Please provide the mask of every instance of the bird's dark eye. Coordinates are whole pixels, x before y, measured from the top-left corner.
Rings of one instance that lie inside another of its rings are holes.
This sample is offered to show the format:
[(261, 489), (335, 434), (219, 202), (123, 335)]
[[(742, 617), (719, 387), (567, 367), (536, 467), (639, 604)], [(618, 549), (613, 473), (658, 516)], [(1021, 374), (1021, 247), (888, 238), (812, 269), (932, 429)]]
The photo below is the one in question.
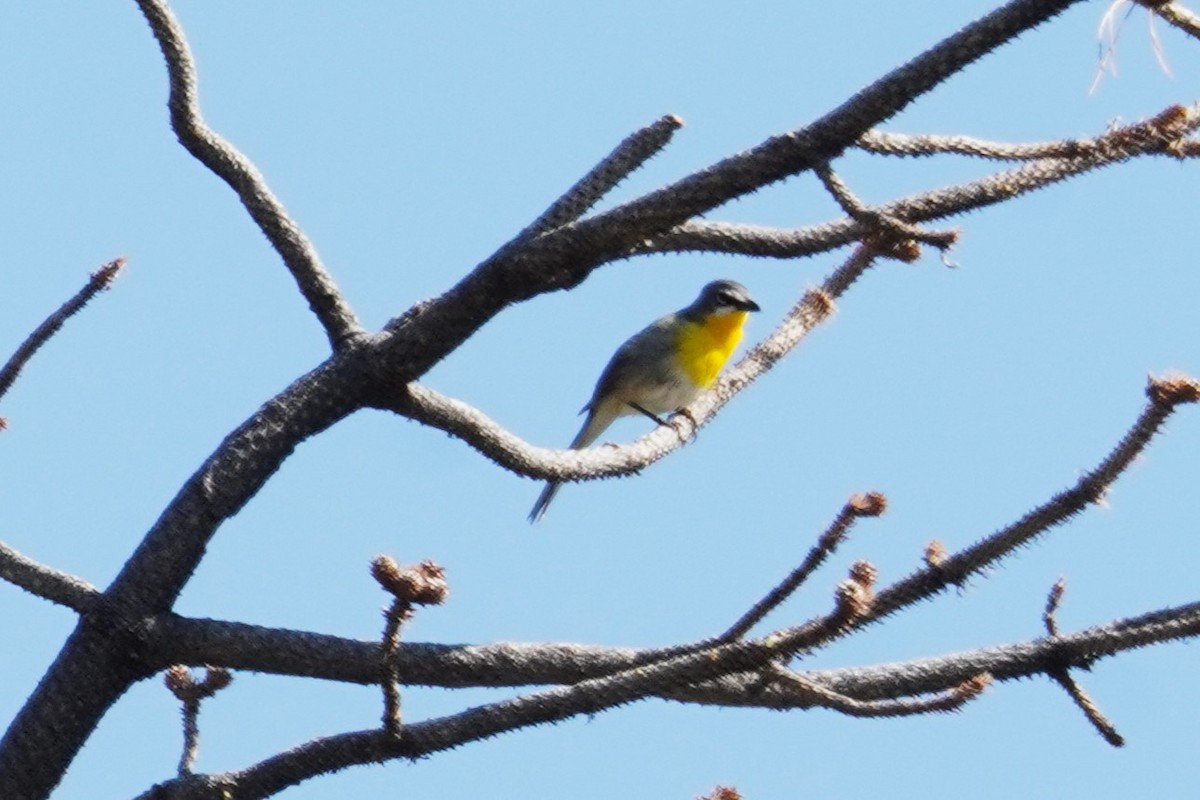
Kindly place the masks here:
[(722, 290), (718, 295), (718, 299), (723, 303), (733, 305), (736, 301), (734, 297), (727, 291)]

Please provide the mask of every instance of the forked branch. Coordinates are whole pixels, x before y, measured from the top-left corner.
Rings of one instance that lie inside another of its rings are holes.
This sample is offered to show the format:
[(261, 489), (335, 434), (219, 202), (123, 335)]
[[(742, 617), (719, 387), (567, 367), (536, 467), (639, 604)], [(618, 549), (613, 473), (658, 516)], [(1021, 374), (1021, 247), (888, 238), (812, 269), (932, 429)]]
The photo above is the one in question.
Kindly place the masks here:
[(418, 384), (408, 384), (403, 393), (379, 398), (379, 406), (456, 436), (504, 468), (529, 477), (570, 481), (629, 475), (657, 461), (688, 443), (702, 426), (711, 421), (726, 403), (764, 374), (834, 312), (834, 302), (882, 255), (894, 256), (895, 250), (875, 243), (860, 245), (819, 289), (810, 290), (788, 312), (778, 326), (723, 375), (713, 387), (688, 407), (688, 413), (674, 415), (663, 425), (628, 445), (580, 450), (552, 450), (531, 446), (473, 407)]
[[(1191, 378), (1172, 377), (1159, 379), (1151, 378), (1146, 389), (1148, 403), (1136, 422), (1114, 449), (1097, 467), (1082, 476), (1073, 487), (1058, 494), (1020, 519), (961, 551), (927, 563), (926, 567), (895, 583), (878, 591), (869, 610), (848, 624), (839, 635), (877, 621), (928, 598), (950, 586), (963, 585), (966, 580), (1101, 500), (1109, 487), (1144, 449), (1156, 433), (1179, 405), (1200, 401), (1200, 384)], [(800, 653), (812, 646), (805, 630), (814, 626), (829, 627), (830, 618), (820, 618), (776, 634), (798, 644), (793, 653)]]
[[(1069, 145), (1070, 155), (1036, 159), (1018, 167), (974, 181), (925, 192), (876, 206), (873, 210), (882, 215), (914, 224), (957, 215), (1003, 202), (1101, 168), (1148, 155), (1188, 158), (1200, 157), (1200, 147), (1189, 137), (1200, 125), (1200, 103), (1189, 106), (1170, 106), (1150, 119), (1111, 130), (1104, 135)], [(638, 245), (632, 253), (693, 252), (717, 252), (783, 259), (807, 256), (860, 240), (874, 231), (875, 225), (851, 217), (799, 228), (776, 228), (759, 225), (693, 219)], [(871, 131), (867, 136), (877, 147), (889, 142), (896, 145), (897, 155), (919, 155), (917, 151), (942, 137), (908, 137)], [(1028, 146), (1042, 149), (1043, 144)]]
[(333, 348), (341, 348), (350, 339), (363, 333), (361, 324), (324, 266), (315, 248), (268, 187), (265, 179), (252, 162), (205, 123), (200, 111), (195, 64), (183, 31), (165, 0), (137, 0), (165, 58), (170, 83), (169, 106), (172, 126), (180, 142), (192, 155), (231, 187), (284, 262), (304, 297), (325, 331)]

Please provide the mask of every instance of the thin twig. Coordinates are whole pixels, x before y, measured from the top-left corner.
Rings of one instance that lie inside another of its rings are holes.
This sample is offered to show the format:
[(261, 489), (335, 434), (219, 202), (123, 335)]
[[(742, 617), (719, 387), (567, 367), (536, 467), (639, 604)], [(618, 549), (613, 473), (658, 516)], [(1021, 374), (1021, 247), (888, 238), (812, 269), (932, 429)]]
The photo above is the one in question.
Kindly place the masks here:
[(913, 716), (922, 714), (954, 712), (983, 693), (993, 680), (986, 672), (973, 677), (949, 689), (927, 697), (886, 700), (860, 700), (833, 691), (812, 681), (800, 674), (773, 663), (764, 669), (766, 679), (782, 684), (800, 695), (809, 695), (812, 699), (812, 705), (827, 708), (853, 717), (872, 718)]
[[(876, 207), (877, 212), (912, 223), (925, 222), (997, 204), (1068, 179), (1139, 156), (1154, 155), (1187, 158), (1200, 156), (1200, 147), (1186, 137), (1200, 125), (1200, 102), (1189, 107), (1171, 106), (1151, 119), (1119, 128), (1090, 141), (1094, 144), (1075, 157), (1039, 159), (982, 179), (905, 197)], [(793, 229), (775, 228), (759, 225), (701, 220), (691, 220), (639, 244), (630, 254), (674, 252), (717, 252), (786, 259), (808, 256), (857, 241), (872, 232), (870, 226), (850, 218)]]
[(204, 122), (199, 106), (196, 69), (184, 32), (167, 3), (162, 0), (136, 0), (159, 44), (167, 66), (170, 86), (168, 103), (172, 127), (181, 143), (192, 155), (231, 187), (284, 262), (335, 349), (340, 348), (364, 332), (361, 324), (322, 263), (316, 249), (268, 187), (265, 179), (252, 162)]
[[(1095, 468), (1081, 477), (1074, 486), (1034, 509), (1019, 520), (976, 543), (945, 558), (938, 564), (924, 568), (878, 592), (870, 609), (838, 630), (838, 636), (879, 620), (932, 596), (950, 585), (961, 585), (969, 575), (976, 574), (1101, 500), (1109, 487), (1142, 451), (1178, 405), (1200, 402), (1200, 383), (1187, 377), (1150, 378), (1146, 391), (1149, 402), (1131, 429), (1108, 456)], [(809, 627), (831, 627), (833, 620), (826, 616), (773, 634), (806, 649), (814, 639), (808, 632)]]
[(181, 703), (183, 724), (184, 742), (177, 770), (178, 776), (182, 778), (192, 775), (199, 746), (199, 734), (198, 717), (202, 701), (214, 695), (232, 682), (232, 676), (227, 669), (209, 666), (205, 668), (205, 677), (199, 681), (195, 680), (187, 666), (175, 665), (166, 670), (164, 677), (164, 684)]
[(398, 734), (402, 725), (402, 714), (399, 687), (399, 671), (396, 659), (396, 655), (400, 642), (400, 628), (412, 615), (412, 604), (395, 598), (385, 613), (386, 622), (382, 639), (381, 654), (383, 662), (381, 685), (384, 702), (384, 709), (382, 717), (384, 728), (393, 734)]
[(0, 369), (0, 398), (8, 391), (27, 362), (31, 359), (35, 352), (59, 330), (68, 318), (78, 312), (98, 293), (109, 288), (125, 264), (125, 258), (117, 258), (103, 266), (91, 275), (84, 287), (39, 325), (16, 350), (12, 357)]
[[(1060, 665), (1048, 670), (1047, 674), (1064, 690), (1101, 736), (1112, 746), (1119, 747), (1124, 746), (1124, 739), (1102, 712), (1097, 704), (1074, 678), (1068, 667)], [(1053, 638), (1059, 638), (1060, 634), (1056, 618), (1056, 614), (1065, 592), (1065, 580), (1060, 578), (1049, 591), (1043, 615), (1043, 620), (1049, 636)]]
[(864, 495), (856, 494), (843, 507), (831, 525), (819, 538), (800, 565), (749, 610), (726, 631), (715, 639), (723, 643), (740, 638), (795, 592), (804, 582), (836, 549), (848, 534), (855, 521), (863, 516), (879, 516), (886, 507), (886, 498), (880, 493), (872, 492)]
[(708, 423), (728, 401), (768, 371), (812, 330), (834, 312), (834, 299), (845, 292), (886, 251), (873, 243), (858, 246), (843, 265), (832, 273), (821, 288), (808, 291), (786, 315), (774, 331), (748, 351), (744, 357), (718, 380), (715, 386), (690, 405), (687, 414), (678, 414), (629, 445), (581, 450), (556, 450), (534, 447), (506, 429), (474, 407), (412, 382), (401, 392), (378, 397), (376, 405), (451, 434), (508, 470), (531, 478), (573, 481), (629, 475), (657, 461), (691, 441), (700, 427)]
[(0, 542), (0, 578), (39, 597), (70, 608), (80, 613), (88, 611), (101, 595), (98, 589), (80, 578), (39, 563), (23, 555), (3, 542)]
[(1123, 747), (1125, 741), (1113, 724), (1103, 713), (1095, 702), (1074, 679), (1066, 669), (1050, 671), (1049, 675), (1065, 690), (1075, 704), (1084, 714), (1087, 719), (1101, 736), (1113, 747)]
[(1049, 590), (1043, 616), (1043, 621), (1049, 636), (1056, 637), (1060, 635), (1056, 618), (1056, 614), (1065, 591), (1066, 584), (1064, 579), (1060, 578)]
[(968, 136), (918, 135), (896, 133), (873, 130), (863, 135), (856, 143), (857, 148), (874, 154), (907, 157), (923, 157), (941, 154), (953, 154), (1007, 161), (1022, 161), (1052, 158), (1067, 159), (1087, 156), (1094, 140), (1067, 139), (1032, 143), (1011, 143), (991, 141)]
[(676, 131), (683, 126), (683, 120), (675, 115), (667, 115), (628, 136), (616, 148), (559, 198), (541, 215), (514, 238), (514, 244), (571, 222), (582, 216), (610, 191), (668, 144)]
[(399, 671), (397, 652), (400, 645), (400, 632), (402, 625), (412, 618), (415, 605), (438, 605), (445, 601), (448, 591), (444, 570), (432, 561), (426, 561), (414, 566), (403, 568), (389, 556), (379, 555), (371, 562), (371, 573), (376, 580), (394, 599), (385, 615), (386, 619), (380, 651), (382, 664), (380, 682), (384, 700), (383, 729), (393, 736), (398, 736), (402, 729), (401, 700), (399, 690)]

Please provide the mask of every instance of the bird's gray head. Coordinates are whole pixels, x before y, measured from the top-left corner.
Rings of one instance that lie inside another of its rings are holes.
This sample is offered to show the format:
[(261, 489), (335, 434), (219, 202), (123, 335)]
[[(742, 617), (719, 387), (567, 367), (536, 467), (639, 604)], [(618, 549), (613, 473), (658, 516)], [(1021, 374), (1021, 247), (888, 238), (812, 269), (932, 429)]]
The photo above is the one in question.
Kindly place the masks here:
[(705, 285), (698, 297), (684, 312), (685, 316), (693, 318), (703, 317), (716, 313), (739, 311), (748, 312), (759, 311), (760, 307), (750, 296), (748, 291), (742, 284), (729, 280), (718, 280)]

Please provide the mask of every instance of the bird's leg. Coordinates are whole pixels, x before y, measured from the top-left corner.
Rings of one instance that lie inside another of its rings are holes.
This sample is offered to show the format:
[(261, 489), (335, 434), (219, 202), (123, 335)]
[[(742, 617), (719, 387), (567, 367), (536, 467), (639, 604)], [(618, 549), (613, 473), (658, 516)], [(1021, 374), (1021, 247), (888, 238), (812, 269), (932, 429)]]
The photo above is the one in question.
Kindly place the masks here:
[(651, 412), (637, 403), (632, 402), (628, 402), (629, 406), (638, 412), (653, 420), (660, 426), (666, 426), (667, 424), (664, 420), (657, 415)]

